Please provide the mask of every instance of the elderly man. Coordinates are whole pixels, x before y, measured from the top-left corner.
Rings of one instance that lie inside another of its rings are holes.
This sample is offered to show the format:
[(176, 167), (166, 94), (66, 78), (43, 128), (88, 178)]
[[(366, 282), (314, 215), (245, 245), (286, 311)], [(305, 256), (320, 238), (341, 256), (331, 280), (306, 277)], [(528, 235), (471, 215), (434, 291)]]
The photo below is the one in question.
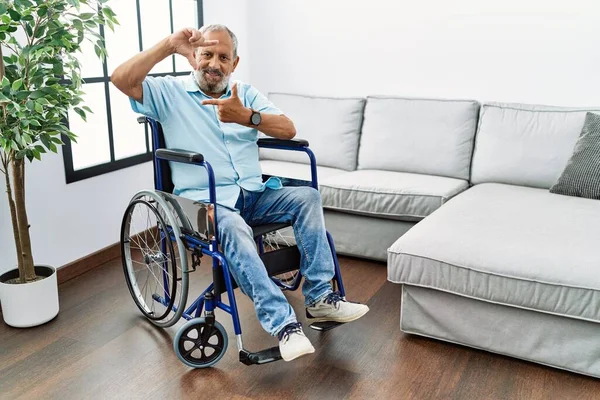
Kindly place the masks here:
[[(301, 255), (301, 272), (305, 280), (302, 287), (308, 320), (346, 322), (356, 320), (368, 312), (368, 306), (342, 300), (329, 283), (334, 275), (334, 265), (326, 236), (319, 192), (309, 187), (283, 187), (276, 177), (262, 183), (257, 142), (259, 131), (276, 138), (289, 139), (295, 136), (294, 123), (253, 86), (240, 82), (231, 82), (230, 77), (238, 65), (237, 38), (226, 26), (210, 25), (198, 30), (189, 28), (178, 31), (120, 65), (111, 76), (112, 83), (128, 97), (134, 111), (157, 120), (163, 127), (167, 147), (200, 152), (213, 167), (217, 184), (218, 224), (221, 243), (233, 276), (244, 294), (251, 298), (261, 325), (270, 334), (278, 337), (282, 359), (289, 361), (314, 351), (285, 296), (269, 277), (256, 250), (250, 226), (282, 222), (291, 222)], [(198, 201), (209, 201), (207, 177), (193, 165), (173, 163), (172, 172), (175, 194)], [(172, 77), (155, 78), (146, 76), (157, 63), (174, 54), (186, 57), (194, 71), (186, 80), (179, 80)]]

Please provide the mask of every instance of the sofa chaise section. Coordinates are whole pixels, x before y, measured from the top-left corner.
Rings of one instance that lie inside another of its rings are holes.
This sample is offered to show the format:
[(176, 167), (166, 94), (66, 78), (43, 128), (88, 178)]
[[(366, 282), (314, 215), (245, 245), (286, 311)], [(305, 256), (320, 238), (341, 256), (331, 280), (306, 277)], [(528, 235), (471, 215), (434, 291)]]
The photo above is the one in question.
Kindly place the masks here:
[(600, 377), (600, 252), (597, 245), (600, 234), (600, 201), (549, 193), (549, 189), (564, 168), (583, 125), (587, 109), (493, 103), (483, 105), (476, 137), (471, 178), (472, 187), (454, 197), (396, 241), (388, 251), (388, 279), (402, 285), (401, 326), (402, 331), (440, 339), (594, 376)]

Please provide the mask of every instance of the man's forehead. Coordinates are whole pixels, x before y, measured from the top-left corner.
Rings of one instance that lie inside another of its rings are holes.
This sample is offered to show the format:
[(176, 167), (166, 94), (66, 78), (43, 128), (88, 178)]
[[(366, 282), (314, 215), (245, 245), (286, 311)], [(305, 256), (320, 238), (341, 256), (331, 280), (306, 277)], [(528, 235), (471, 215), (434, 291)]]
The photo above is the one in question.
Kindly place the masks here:
[(233, 49), (233, 43), (229, 34), (225, 31), (211, 31), (203, 34), (204, 38), (208, 40), (217, 40), (220, 42), (216, 45), (210, 46), (200, 48), (201, 50), (213, 53), (228, 54), (232, 53)]

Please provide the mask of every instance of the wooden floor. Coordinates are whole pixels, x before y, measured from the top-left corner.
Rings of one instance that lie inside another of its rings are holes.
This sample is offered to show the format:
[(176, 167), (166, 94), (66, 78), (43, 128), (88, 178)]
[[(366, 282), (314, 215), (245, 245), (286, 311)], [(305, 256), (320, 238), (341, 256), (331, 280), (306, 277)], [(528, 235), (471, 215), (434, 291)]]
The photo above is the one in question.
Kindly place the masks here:
[[(61, 285), (60, 290), (61, 311), (57, 318), (44, 326), (22, 330), (0, 324), (0, 399), (174, 399), (183, 398), (206, 399), (398, 399), (585, 399), (600, 398), (600, 380), (451, 344), (404, 334), (399, 329), (400, 287), (386, 281), (386, 265), (341, 257), (343, 277), (350, 299), (367, 303), (372, 310), (362, 319), (325, 333), (307, 330), (307, 334), (317, 349), (316, 353), (289, 363), (282, 361), (261, 366), (245, 366), (238, 361), (231, 321), (222, 313), (217, 315), (230, 334), (229, 349), (223, 359), (212, 369), (192, 370), (178, 360), (172, 348), (172, 339), (182, 322), (171, 328), (156, 328), (141, 317), (127, 290), (119, 261), (115, 260)], [(276, 345), (276, 341), (261, 329), (248, 299), (238, 294), (245, 348), (254, 351)], [(193, 275), (190, 291), (195, 297), (210, 279), (207, 263)], [(287, 295), (303, 322), (302, 296), (299, 291)]]

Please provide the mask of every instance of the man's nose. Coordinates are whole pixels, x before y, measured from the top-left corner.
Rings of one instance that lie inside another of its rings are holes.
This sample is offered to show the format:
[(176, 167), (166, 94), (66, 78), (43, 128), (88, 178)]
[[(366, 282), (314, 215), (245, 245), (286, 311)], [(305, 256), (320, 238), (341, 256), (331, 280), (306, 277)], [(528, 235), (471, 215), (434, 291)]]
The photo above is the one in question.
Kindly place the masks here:
[(215, 69), (219, 68), (218, 58), (214, 57), (210, 60), (209, 67)]

